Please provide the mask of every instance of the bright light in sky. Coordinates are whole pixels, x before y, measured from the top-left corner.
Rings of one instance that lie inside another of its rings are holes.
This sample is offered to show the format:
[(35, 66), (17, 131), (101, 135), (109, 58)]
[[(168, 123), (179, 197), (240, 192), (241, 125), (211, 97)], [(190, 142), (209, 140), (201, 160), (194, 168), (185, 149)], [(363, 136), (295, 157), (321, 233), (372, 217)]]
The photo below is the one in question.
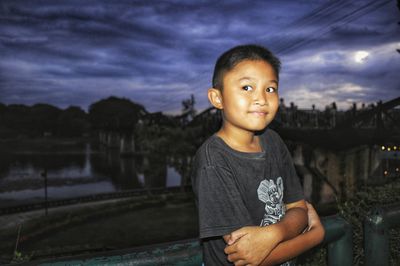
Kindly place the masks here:
[(358, 63), (364, 63), (367, 59), (369, 55), (369, 53), (365, 51), (358, 51), (355, 53), (354, 60)]

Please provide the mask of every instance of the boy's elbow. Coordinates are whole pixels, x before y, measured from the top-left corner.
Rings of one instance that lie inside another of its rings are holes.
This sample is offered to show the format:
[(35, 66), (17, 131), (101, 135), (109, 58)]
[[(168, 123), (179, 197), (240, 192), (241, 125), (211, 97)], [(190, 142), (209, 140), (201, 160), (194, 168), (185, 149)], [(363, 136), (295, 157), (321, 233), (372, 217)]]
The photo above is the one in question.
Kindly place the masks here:
[(325, 236), (325, 229), (323, 225), (321, 223), (320, 229), (319, 227), (317, 238), (317, 243), (315, 244), (319, 244), (324, 240)]

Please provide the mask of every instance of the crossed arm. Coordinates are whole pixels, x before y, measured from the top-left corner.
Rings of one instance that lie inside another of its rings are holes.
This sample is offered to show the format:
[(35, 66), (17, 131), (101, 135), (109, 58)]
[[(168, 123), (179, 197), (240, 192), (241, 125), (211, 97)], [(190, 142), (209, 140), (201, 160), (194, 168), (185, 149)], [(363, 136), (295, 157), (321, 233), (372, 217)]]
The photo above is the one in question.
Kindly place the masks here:
[[(311, 204), (306, 203), (304, 200), (286, 205), (287, 211), (283, 219), (277, 223), (265, 227), (253, 226), (244, 227), (231, 233), (223, 237), (227, 245), (225, 252), (229, 261), (233, 262), (235, 266), (244, 265), (272, 265), (286, 261), (298, 255), (316, 245), (322, 241), (324, 234), (324, 230), (321, 224), (318, 216)], [(308, 224), (307, 230), (302, 234), (307, 225)]]

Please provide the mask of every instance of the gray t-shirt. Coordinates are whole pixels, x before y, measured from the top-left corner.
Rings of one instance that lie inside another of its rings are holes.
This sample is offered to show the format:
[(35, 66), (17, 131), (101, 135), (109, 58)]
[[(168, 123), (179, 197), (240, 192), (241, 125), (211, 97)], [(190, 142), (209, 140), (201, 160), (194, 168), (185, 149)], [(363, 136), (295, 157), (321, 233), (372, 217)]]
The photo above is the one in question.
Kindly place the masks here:
[(232, 265), (226, 258), (224, 251), (226, 244), (221, 237), (244, 226), (265, 226), (279, 221), (285, 213), (285, 204), (304, 199), (303, 191), (296, 173), (290, 154), (285, 145), (277, 133), (270, 129), (266, 129), (260, 136), (262, 152), (254, 153), (249, 153), (237, 151), (229, 147), (222, 139), (215, 135), (206, 140), (197, 152), (194, 162), (192, 176), (192, 185), (195, 193), (199, 215), (200, 238), (203, 244), (203, 259), (206, 265)]

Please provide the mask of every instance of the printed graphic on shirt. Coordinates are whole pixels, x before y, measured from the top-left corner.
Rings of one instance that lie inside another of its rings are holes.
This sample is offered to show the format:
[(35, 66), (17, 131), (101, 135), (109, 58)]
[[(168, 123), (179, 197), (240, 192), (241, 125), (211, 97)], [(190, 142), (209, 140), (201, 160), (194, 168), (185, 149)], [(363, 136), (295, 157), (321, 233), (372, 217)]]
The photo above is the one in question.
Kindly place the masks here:
[(278, 177), (275, 184), (274, 180), (270, 179), (271, 180), (266, 180), (261, 181), (259, 186), (257, 190), (259, 200), (265, 203), (265, 213), (260, 225), (265, 226), (275, 223), (283, 217), (285, 213), (285, 208), (283, 202), (283, 181), (281, 177)]

